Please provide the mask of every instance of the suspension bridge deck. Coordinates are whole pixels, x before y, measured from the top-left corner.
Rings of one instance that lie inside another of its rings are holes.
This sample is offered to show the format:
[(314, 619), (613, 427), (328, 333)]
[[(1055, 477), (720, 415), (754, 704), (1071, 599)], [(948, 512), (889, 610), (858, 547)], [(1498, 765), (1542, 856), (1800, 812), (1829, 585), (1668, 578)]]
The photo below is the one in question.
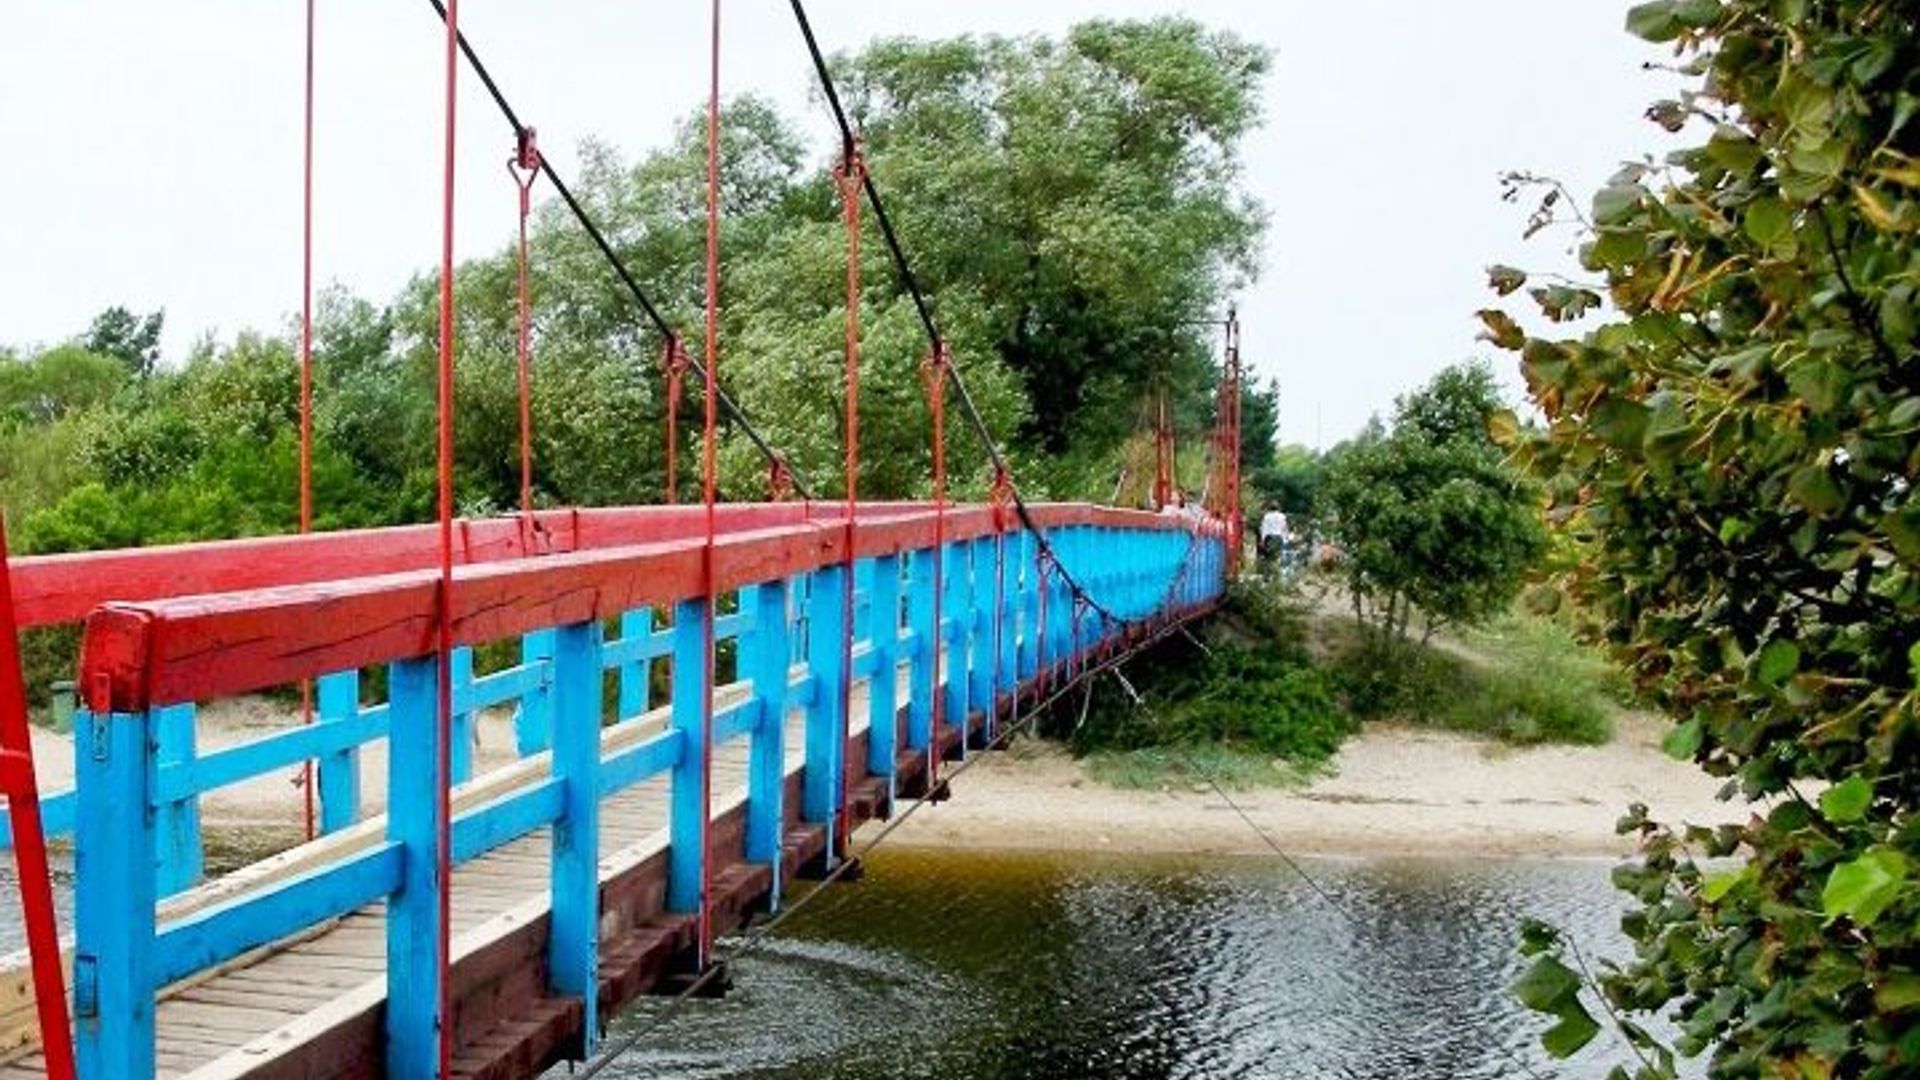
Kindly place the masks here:
[[(695, 536), (697, 510), (583, 511), (465, 524), (452, 597), (454, 710), (445, 747), (457, 786), (442, 824), (433, 773), (440, 748), (430, 546), (410, 529), (24, 561), (16, 572), (17, 609), (35, 626), (86, 617), (76, 735), (77, 791), (46, 796), (47, 820), (74, 832), (77, 870), (72, 1009), (83, 1078), (237, 1080), (436, 1076), (440, 1025), (452, 1030), (453, 1077), (526, 1080), (557, 1061), (589, 1058), (607, 1022), (641, 993), (683, 987), (715, 958), (712, 938), (779, 904), (788, 884), (844, 862), (852, 829), (934, 789), (940, 761), (993, 743), (1026, 704), (1211, 607), (1224, 589), (1225, 541), (1212, 522), (1074, 505), (1038, 506), (1026, 523), (989, 508), (877, 503), (849, 520), (785, 504), (726, 507), (714, 546)], [(222, 786), (311, 762), (321, 836), (286, 852), (205, 882), (198, 799)], [(194, 703), (316, 679), (316, 723), (202, 754), (194, 747)], [(25, 963), (0, 966), (0, 1080), (40, 1076)], [(485, 709), (512, 709), (520, 759), (473, 776), (473, 718)], [(359, 749), (385, 739), (388, 806), (361, 805)], [(445, 929), (450, 961), (443, 969), (433, 945)]]

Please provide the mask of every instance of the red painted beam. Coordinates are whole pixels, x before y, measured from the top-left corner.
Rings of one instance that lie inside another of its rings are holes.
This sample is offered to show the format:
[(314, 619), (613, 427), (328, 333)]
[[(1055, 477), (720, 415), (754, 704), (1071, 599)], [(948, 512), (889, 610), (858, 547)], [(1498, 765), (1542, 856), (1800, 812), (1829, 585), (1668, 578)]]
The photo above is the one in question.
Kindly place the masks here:
[[(332, 542), (324, 547), (291, 547), (291, 553), (314, 556), (325, 569), (282, 567), (280, 584), (100, 605), (88, 619), (82, 648), (80, 685), (90, 710), (129, 711), (248, 692), (341, 670), (432, 652), (436, 574), (426, 568), (339, 577), (356, 566), (433, 554), (411, 543), (430, 528), (278, 539)], [(458, 644), (474, 644), (703, 595), (699, 538), (617, 544), (619, 539), (689, 529), (696, 507), (661, 515), (637, 511), (581, 511), (552, 530), (556, 548), (574, 538), (588, 543), (582, 549), (532, 557), (470, 562), (456, 570), (454, 637)], [(717, 592), (804, 572), (844, 559), (845, 532), (834, 517), (816, 515), (814, 521), (735, 531), (718, 539), (714, 561)], [(865, 521), (856, 530), (856, 552), (872, 555), (928, 546), (933, 542), (934, 514), (912, 510)], [(1190, 529), (1191, 519), (1073, 504), (1035, 506), (1034, 518), (1045, 529), (1080, 524), (1171, 530)], [(525, 543), (516, 518), (475, 524), (464, 551), (519, 551)], [(947, 515), (947, 539), (962, 540), (993, 533), (992, 510), (969, 505)], [(764, 525), (806, 515), (787, 503), (734, 507), (734, 526)], [(254, 540), (209, 547), (225, 559)], [(220, 580), (247, 578), (238, 568), (228, 567)], [(191, 548), (170, 549), (168, 566)]]
[[(437, 556), (437, 526), (422, 525), (269, 537), (23, 558), (14, 561), (17, 618), (23, 628), (79, 622), (96, 608), (114, 601), (136, 602), (401, 572), (434, 566)], [(540, 511), (533, 515), (459, 521), (456, 528), (456, 563), (468, 565), (578, 550), (680, 539), (702, 534), (704, 522), (700, 506)], [(838, 518), (838, 511), (809, 510), (805, 504), (724, 504), (718, 508), (719, 526), (726, 532)], [(896, 516), (927, 508), (927, 503), (875, 503), (861, 506), (862, 518)]]

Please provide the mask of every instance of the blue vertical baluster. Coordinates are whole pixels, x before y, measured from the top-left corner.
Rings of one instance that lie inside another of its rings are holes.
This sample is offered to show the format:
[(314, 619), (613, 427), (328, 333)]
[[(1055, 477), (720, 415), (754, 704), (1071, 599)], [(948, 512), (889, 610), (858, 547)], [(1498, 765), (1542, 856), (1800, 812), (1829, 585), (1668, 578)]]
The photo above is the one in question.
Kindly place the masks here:
[[(353, 825), (359, 818), (361, 789), (359, 750), (354, 746), (320, 756), (317, 766), (319, 809), (319, 831), (324, 835)], [(359, 710), (360, 678), (358, 669), (321, 676), (316, 683), (318, 723), (337, 724), (357, 718)]]
[(970, 729), (969, 701), (970, 673), (970, 632), (973, 615), (970, 584), (967, 577), (966, 542), (958, 541), (945, 545), (943, 583), (947, 594), (943, 601), (943, 619), (946, 623), (946, 656), (943, 668), (945, 681), (942, 691), (945, 695), (944, 718), (946, 724), (957, 729), (956, 754), (963, 759), (966, 755), (968, 733)]
[(873, 559), (868, 626), (874, 665), (869, 684), (869, 719), (868, 772), (886, 779), (888, 814), (893, 802), (899, 745), (898, 674), (900, 623), (900, 557), (895, 553)]
[(1035, 534), (1023, 528), (1018, 534), (1020, 557), (1019, 562), (1022, 585), (1021, 630), (1020, 642), (1021, 652), (1020, 676), (1022, 680), (1032, 679), (1039, 671), (1041, 638), (1043, 631), (1039, 624), (1040, 601), (1039, 544)]
[(1020, 658), (1018, 644), (1020, 613), (1024, 601), (1020, 589), (1020, 533), (1016, 531), (1001, 533), (998, 540), (997, 557), (999, 561), (1001, 606), (997, 639), (999, 684), (996, 701), (1003, 701), (1007, 721), (1011, 722), (1018, 715), (1018, 691), (1020, 683)]
[(813, 699), (807, 714), (803, 784), (803, 817), (810, 823), (834, 823), (834, 843), (829, 844), (830, 864), (838, 857), (837, 817), (845, 778), (845, 749), (841, 738), (846, 729), (844, 686), (849, 676), (843, 661), (843, 635), (848, 632), (842, 590), (846, 569), (842, 566), (827, 566), (813, 572), (808, 605), (808, 638), (807, 661), (813, 684)]
[(747, 823), (745, 847), (747, 860), (769, 864), (773, 877), (769, 895), (769, 908), (777, 911), (782, 890), (782, 849), (784, 826), (784, 750), (790, 658), (787, 581), (777, 579), (741, 592), (743, 611), (750, 603), (754, 612), (751, 629), (741, 647), (741, 674), (752, 681), (760, 715), (750, 737)]
[[(623, 663), (619, 670), (618, 712), (615, 718), (617, 722), (631, 720), (647, 712), (650, 706), (650, 688), (651, 661), (642, 659)], [(641, 641), (650, 636), (653, 630), (653, 612), (651, 608), (642, 608), (623, 613), (620, 620), (620, 636), (623, 642)]]
[(968, 625), (971, 633), (969, 669), (971, 675), (969, 694), (969, 716), (976, 711), (982, 715), (982, 737), (990, 737), (993, 724), (995, 683), (994, 584), (993, 535), (985, 535), (965, 545), (971, 583)]
[[(198, 791), (194, 789), (155, 806), (155, 855), (157, 895), (164, 898), (188, 889), (200, 880), (204, 866)], [(156, 767), (179, 766), (191, 767), (196, 755), (195, 706), (188, 703), (153, 708), (151, 717)]]
[(155, 884), (147, 714), (80, 712), (75, 717), (77, 776), (74, 997), (79, 1072), (88, 1080), (153, 1077), (155, 1068), (154, 990)]
[(907, 744), (913, 751), (925, 751), (933, 742), (933, 701), (938, 689), (934, 682), (934, 655), (939, 646), (938, 631), (933, 622), (933, 574), (935, 551), (929, 548), (912, 551), (909, 558), (908, 619), (913, 638), (909, 700), (910, 704)]
[(465, 783), (472, 775), (476, 731), (473, 712), (469, 706), (474, 673), (472, 649), (468, 647), (458, 647), (451, 651), (452, 690), (456, 707), (451, 718), (451, 775), (453, 784)]
[(669, 861), (667, 907), (677, 913), (699, 913), (705, 905), (707, 808), (706, 804), (706, 765), (709, 748), (703, 735), (706, 700), (706, 621), (710, 616), (710, 606), (704, 598), (681, 601), (674, 606), (670, 728), (683, 733), (682, 752), (670, 774)]
[(440, 801), (436, 785), (421, 778), (437, 776), (439, 746), (437, 657), (400, 661), (390, 666), (389, 803), (387, 818), (388, 839), (403, 849), (401, 885), (387, 901), (386, 942), (388, 994), (386, 1010), (386, 1073), (397, 1080), (431, 1080), (438, 1070), (441, 978), (437, 952), (440, 935), (440, 892), (446, 885), (439, 877), (436, 854)]
[(554, 993), (583, 1001), (582, 1042), (578, 1049), (583, 1058), (592, 1055), (600, 1028), (597, 1015), (598, 987), (598, 794), (602, 700), (602, 628), (599, 619), (560, 627), (556, 635), (553, 663), (553, 775), (565, 784), (561, 814), (553, 826), (550, 877), (552, 915), (549, 948), (549, 976)]
[(542, 673), (538, 683), (522, 694), (514, 719), (517, 751), (522, 758), (547, 750), (551, 740), (551, 710), (552, 676), (551, 661), (553, 656), (555, 630), (545, 629), (523, 635), (521, 645), (522, 663), (529, 666), (538, 665)]

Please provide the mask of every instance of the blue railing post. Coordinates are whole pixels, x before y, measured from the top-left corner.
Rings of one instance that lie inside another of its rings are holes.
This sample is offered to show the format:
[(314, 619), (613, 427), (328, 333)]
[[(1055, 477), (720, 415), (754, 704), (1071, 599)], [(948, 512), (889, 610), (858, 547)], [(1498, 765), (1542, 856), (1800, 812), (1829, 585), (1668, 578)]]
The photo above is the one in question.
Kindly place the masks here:
[[(359, 750), (353, 746), (319, 757), (317, 768), (319, 815), (319, 830), (323, 835), (351, 826), (359, 819), (361, 790)], [(360, 677), (357, 669), (319, 677), (316, 684), (318, 722), (324, 724), (345, 722), (354, 719), (359, 711)]]
[(1020, 678), (1018, 640), (1019, 616), (1023, 602), (1020, 590), (1020, 533), (1013, 531), (1000, 534), (996, 556), (999, 562), (1001, 607), (996, 640), (999, 653), (996, 669), (999, 674), (999, 685), (996, 692), (996, 714), (1005, 709), (1009, 723), (1017, 715), (1018, 693)]
[(890, 813), (894, 792), (899, 744), (898, 699), (898, 673), (900, 625), (900, 558), (896, 553), (873, 559), (868, 626), (874, 666), (869, 685), (869, 715), (868, 772), (886, 778)]
[(556, 631), (549, 629), (526, 633), (521, 642), (522, 663), (528, 665), (543, 664), (545, 673), (539, 684), (523, 694), (514, 718), (517, 751), (522, 758), (547, 750), (551, 742), (552, 682), (551, 660), (554, 654)]
[[(650, 706), (651, 660), (641, 659), (620, 664), (618, 680), (618, 711), (615, 717), (616, 722), (630, 720), (647, 712)], [(653, 612), (651, 608), (640, 608), (623, 613), (620, 619), (619, 631), (622, 641), (634, 641), (646, 638), (653, 632)]]
[(947, 725), (957, 728), (959, 735), (955, 750), (961, 758), (965, 758), (970, 726), (969, 699), (971, 679), (970, 672), (970, 637), (973, 615), (965, 541), (945, 544), (943, 582), (947, 594), (943, 601), (943, 612), (946, 658), (943, 666), (945, 703), (943, 713)]
[(432, 1080), (438, 1071), (441, 980), (438, 953), (440, 934), (440, 891), (447, 885), (439, 877), (436, 854), (440, 799), (433, 778), (437, 775), (439, 745), (437, 661), (435, 657), (400, 661), (390, 666), (390, 694), (388, 838), (402, 849), (401, 885), (387, 901), (386, 946), (388, 996), (385, 1016), (387, 1074), (395, 1080)]
[(991, 739), (995, 721), (995, 655), (996, 641), (994, 631), (995, 571), (992, 535), (985, 535), (967, 544), (971, 578), (969, 624), (972, 634), (969, 667), (971, 675), (968, 710), (983, 713), (983, 738)]
[(790, 656), (787, 581), (775, 580), (741, 591), (742, 610), (752, 604), (753, 624), (740, 648), (740, 673), (751, 681), (761, 714), (750, 735), (747, 820), (745, 851), (747, 860), (769, 864), (772, 874), (768, 906), (777, 911), (783, 884), (781, 880), (784, 824), (784, 755)]
[[(841, 737), (846, 729), (844, 689), (849, 676), (843, 659), (844, 635), (850, 631), (842, 598), (845, 566), (827, 566), (813, 572), (808, 605), (807, 662), (813, 685), (813, 700), (807, 714), (803, 782), (803, 818), (812, 823), (835, 823), (845, 772), (845, 748)], [(837, 857), (837, 835), (828, 848), (831, 856)]]
[[(464, 783), (471, 778), (475, 745), (474, 714), (470, 708), (462, 708), (457, 705), (451, 719), (451, 777), (454, 784)], [(451, 650), (452, 691), (456, 703), (463, 702), (470, 696), (474, 669), (472, 649), (467, 646)]]
[(1038, 537), (1023, 528), (1016, 535), (1019, 545), (1019, 570), (1021, 578), (1020, 639), (1020, 657), (1019, 674), (1022, 681), (1033, 678), (1039, 672), (1040, 642), (1043, 631), (1039, 624), (1040, 603), (1039, 552)]
[(911, 750), (924, 751), (933, 742), (933, 700), (939, 689), (934, 680), (934, 655), (940, 646), (938, 630), (934, 623), (933, 583), (935, 550), (929, 548), (912, 551), (909, 557), (908, 620), (914, 637), (911, 664), (907, 745)]
[(75, 717), (78, 804), (76, 830), (74, 1001), (79, 1072), (87, 1080), (143, 1080), (155, 1074), (155, 852), (151, 808), (148, 714), (80, 712)]
[[(198, 883), (204, 870), (204, 851), (200, 825), (199, 792), (192, 791), (155, 805), (156, 859), (156, 892), (161, 898), (177, 894)], [(155, 766), (190, 765), (196, 756), (196, 710), (192, 703), (157, 707), (151, 711)]]
[(554, 992), (583, 1001), (581, 1057), (590, 1057), (598, 1040), (598, 929), (599, 775), (602, 698), (602, 628), (598, 620), (561, 626), (556, 634), (553, 664), (553, 776), (563, 781), (562, 813), (553, 825), (550, 867), (551, 927), (549, 946), (549, 979)]
[(702, 737), (706, 704), (706, 622), (711, 616), (709, 603), (704, 598), (681, 601), (674, 606), (670, 727), (683, 733), (682, 751), (670, 775), (668, 909), (682, 914), (703, 910), (706, 873), (706, 761), (710, 748)]

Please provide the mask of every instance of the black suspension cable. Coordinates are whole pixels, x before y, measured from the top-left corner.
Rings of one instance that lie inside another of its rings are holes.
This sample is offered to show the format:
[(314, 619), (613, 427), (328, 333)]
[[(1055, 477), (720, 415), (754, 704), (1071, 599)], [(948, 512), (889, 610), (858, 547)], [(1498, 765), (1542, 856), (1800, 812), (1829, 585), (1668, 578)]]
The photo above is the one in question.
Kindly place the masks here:
[[(604, 234), (546, 156), (541, 154), (539, 167), (645, 315), (662, 336), (675, 343), (682, 340), (649, 298)], [(804, 499), (813, 498), (810, 488), (795, 470), (791, 461), (776, 451), (751, 423), (744, 411), (724, 390), (716, 385), (716, 403), (749, 439), (770, 464), (786, 471), (795, 491)], [(460, 51), (520, 140), (528, 131), (462, 30), (457, 37)], [(701, 380), (705, 380), (705, 362), (687, 354), (688, 363)], [(447, 17), (447, 10), (442, 0), (428, 0), (443, 24)]]
[[(870, 169), (864, 175), (863, 187), (881, 230), (897, 273), (915, 306), (933, 349), (942, 349), (943, 337), (887, 212)], [(1057, 568), (1070, 594), (1102, 617), (1123, 627), (1132, 627), (1144, 620), (1122, 618), (1097, 601), (1057, 556), (1046, 533), (1039, 526), (1016, 486), (1012, 488), (1012, 502), (1022, 526), (1034, 536), (1042, 553)], [(850, 151), (858, 145), (858, 137), (846, 112), (802, 0), (789, 0), (822, 88), (841, 133), (843, 145)], [(942, 366), (958, 393), (962, 410), (998, 475), (1012, 475), (1005, 456), (987, 426), (960, 372), (950, 362)]]

